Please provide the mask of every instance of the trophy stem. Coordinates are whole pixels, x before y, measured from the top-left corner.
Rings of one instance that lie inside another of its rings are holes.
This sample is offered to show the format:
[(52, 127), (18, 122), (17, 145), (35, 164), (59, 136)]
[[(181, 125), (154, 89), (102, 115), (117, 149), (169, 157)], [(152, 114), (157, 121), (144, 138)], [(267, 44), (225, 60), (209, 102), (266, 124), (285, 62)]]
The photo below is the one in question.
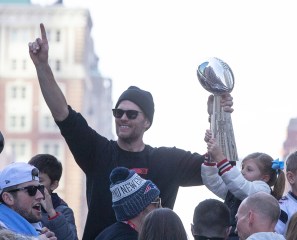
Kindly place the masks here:
[(211, 129), (213, 137), (214, 137), (221, 148), (226, 158), (230, 161), (238, 161), (237, 149), (236, 146), (234, 133), (232, 123), (231, 114), (224, 111), (220, 104), (221, 99), (220, 95), (215, 94), (214, 96), (213, 113), (211, 116)]

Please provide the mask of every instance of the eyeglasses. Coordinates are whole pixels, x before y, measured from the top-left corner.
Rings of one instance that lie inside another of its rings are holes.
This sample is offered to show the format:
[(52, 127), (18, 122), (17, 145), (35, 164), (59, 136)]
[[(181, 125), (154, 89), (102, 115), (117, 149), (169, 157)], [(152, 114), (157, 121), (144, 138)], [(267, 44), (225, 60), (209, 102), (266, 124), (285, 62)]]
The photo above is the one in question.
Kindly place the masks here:
[(9, 192), (14, 192), (23, 190), (27, 190), (28, 194), (28, 195), (32, 197), (36, 195), (38, 189), (42, 194), (44, 197), (44, 187), (45, 189), (44, 185), (40, 185), (36, 186), (32, 185), (33, 186), (29, 186), (20, 188), (13, 189), (8, 191)]
[(127, 118), (131, 120), (136, 119), (139, 113), (143, 113), (142, 112), (135, 110), (130, 110), (116, 109), (112, 109), (113, 113), (113, 116), (116, 118), (121, 118), (125, 113), (127, 117)]
[(156, 208), (161, 208), (162, 207), (161, 202), (161, 198), (159, 197), (157, 198), (152, 202), (151, 203), (151, 204), (155, 204), (156, 206)]

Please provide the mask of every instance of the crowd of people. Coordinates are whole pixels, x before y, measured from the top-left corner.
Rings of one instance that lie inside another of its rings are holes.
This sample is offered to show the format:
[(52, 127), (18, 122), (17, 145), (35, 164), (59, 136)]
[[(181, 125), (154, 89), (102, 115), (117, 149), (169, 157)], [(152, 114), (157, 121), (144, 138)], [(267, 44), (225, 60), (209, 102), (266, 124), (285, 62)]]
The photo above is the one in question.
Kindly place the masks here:
[[(254, 152), (243, 158), (241, 170), (224, 156), (223, 152), (210, 131), (206, 131), (204, 139), (207, 146), (205, 153), (200, 154), (173, 147), (153, 147), (143, 142), (144, 133), (152, 126), (154, 115), (154, 103), (152, 94), (135, 86), (131, 86), (121, 94), (112, 111), (115, 121), (117, 140), (109, 140), (91, 128), (84, 117), (73, 109), (67, 102), (55, 79), (48, 61), (49, 46), (44, 25), (40, 23), (41, 37), (29, 43), (29, 54), (35, 66), (41, 91), (45, 101), (75, 160), (86, 176), (88, 213), (82, 240), (89, 240), (149, 240), (168, 239), (177, 240), (190, 239), (179, 217), (173, 210), (179, 186), (197, 186), (204, 185), (223, 200), (208, 199), (198, 204), (193, 213), (192, 236), (195, 240), (210, 239), (250, 240), (255, 239), (292, 239), (296, 238), (297, 204), (297, 152), (290, 154), (286, 161), (286, 176), (283, 170), (283, 162), (274, 159), (266, 153)], [(62, 170), (62, 164), (52, 155), (42, 153), (32, 157), (27, 163), (11, 163), (0, 171), (0, 239), (78, 239), (73, 211), (54, 191), (58, 188)], [(221, 96), (221, 106), (225, 112), (232, 113), (233, 97), (227, 92)], [(291, 185), (290, 191), (283, 197), (286, 180)], [(211, 96), (207, 103), (210, 116), (213, 102)]]

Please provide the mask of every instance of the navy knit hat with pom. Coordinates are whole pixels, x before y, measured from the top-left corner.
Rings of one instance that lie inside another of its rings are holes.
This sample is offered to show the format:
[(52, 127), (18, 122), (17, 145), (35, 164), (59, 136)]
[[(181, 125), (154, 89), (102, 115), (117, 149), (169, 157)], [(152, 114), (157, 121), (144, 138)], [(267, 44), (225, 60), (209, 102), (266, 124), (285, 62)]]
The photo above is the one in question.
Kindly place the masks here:
[(134, 170), (130, 170), (124, 167), (117, 167), (111, 172), (110, 177), (111, 184), (110, 186), (110, 190), (112, 194), (112, 206), (114, 210), (116, 217), (117, 221), (126, 221), (131, 219), (135, 217), (141, 213), (145, 208), (159, 196), (160, 192), (156, 185), (152, 181), (141, 178)]
[(122, 93), (117, 102), (115, 106), (116, 109), (122, 100), (128, 100), (134, 103), (139, 106), (149, 120), (151, 124), (152, 125), (154, 113), (154, 103), (153, 98), (150, 92), (141, 89), (135, 86), (130, 86), (127, 90)]

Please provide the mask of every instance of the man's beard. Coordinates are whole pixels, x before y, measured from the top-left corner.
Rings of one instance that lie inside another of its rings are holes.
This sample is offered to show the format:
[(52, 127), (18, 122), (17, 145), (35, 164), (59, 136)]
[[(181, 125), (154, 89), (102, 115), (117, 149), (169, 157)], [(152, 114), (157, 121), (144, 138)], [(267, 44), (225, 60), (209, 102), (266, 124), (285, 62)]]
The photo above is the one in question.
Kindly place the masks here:
[(26, 211), (22, 209), (17, 206), (16, 208), (15, 206), (15, 211), (23, 217), (30, 223), (36, 223), (40, 221), (41, 219), (41, 214), (40, 217), (34, 216), (36, 215), (31, 214)]
[(138, 133), (134, 132), (133, 132), (127, 136), (120, 136), (119, 139), (124, 142), (128, 144), (130, 144), (137, 141), (140, 137), (140, 135)]

